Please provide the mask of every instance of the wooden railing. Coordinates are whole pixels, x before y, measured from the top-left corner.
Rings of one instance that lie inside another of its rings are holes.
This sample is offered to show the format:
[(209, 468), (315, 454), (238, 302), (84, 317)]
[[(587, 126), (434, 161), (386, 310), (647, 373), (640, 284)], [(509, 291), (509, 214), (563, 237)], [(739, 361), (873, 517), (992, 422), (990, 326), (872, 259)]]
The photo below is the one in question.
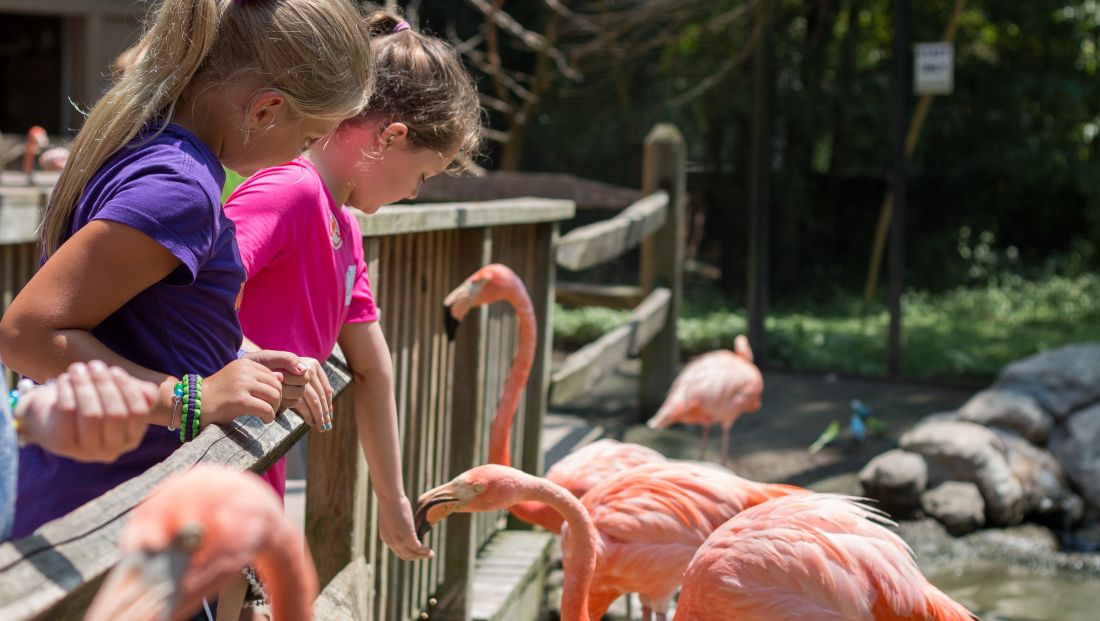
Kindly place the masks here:
[[(540, 327), (537, 358), (513, 437), (515, 465), (533, 472), (542, 472), (540, 435), (549, 382), (550, 320), (554, 287), (553, 252), (559, 221), (573, 216), (572, 202), (531, 198), (479, 203), (391, 207), (361, 221), (371, 279), (381, 312), (381, 324), (392, 353), (407, 489), (410, 497), (486, 460), (488, 425), (512, 357), (516, 329), (510, 310), (499, 308), (470, 314), (453, 344), (446, 341), (442, 321), (442, 297), (477, 268), (494, 260), (506, 263), (522, 277), (531, 293)], [(432, 619), (469, 618), (471, 580), (477, 551), (504, 523), (502, 514), (454, 517), (430, 536), (437, 557), (430, 562), (404, 563), (387, 550), (377, 537), (377, 505), (368, 485), (367, 468), (358, 444), (349, 373), (338, 351), (325, 363), (329, 379), (336, 391), (335, 433), (308, 433), (306, 504), (306, 533), (324, 590), (316, 605), (319, 619), (410, 620), (429, 612)], [(217, 463), (261, 473), (309, 431), (297, 415), (283, 411), (270, 426), (248, 416), (224, 427), (212, 426), (156, 467), (24, 538), (0, 545), (0, 619), (6, 621), (79, 619), (106, 572), (118, 561), (115, 545), (127, 514), (165, 477), (199, 463)], [(0, 192), (0, 246), (4, 310), (38, 265), (33, 239), (42, 192), (7, 190)]]
[(683, 285), (682, 272), (684, 247), (685, 149), (681, 133), (673, 125), (658, 125), (645, 139), (642, 182), (644, 197), (611, 218), (575, 229), (562, 236), (557, 245), (555, 259), (558, 266), (575, 271), (585, 270), (615, 258), (641, 244), (641, 285), (571, 285), (572, 298), (603, 305), (613, 305), (613, 299), (641, 298), (627, 321), (570, 355), (552, 374), (551, 397), (554, 404), (566, 403), (587, 392), (604, 376), (629, 357), (642, 356), (641, 413), (644, 417), (653, 413), (662, 401), (675, 376), (679, 361), (679, 346), (676, 337), (676, 325), (680, 312)]

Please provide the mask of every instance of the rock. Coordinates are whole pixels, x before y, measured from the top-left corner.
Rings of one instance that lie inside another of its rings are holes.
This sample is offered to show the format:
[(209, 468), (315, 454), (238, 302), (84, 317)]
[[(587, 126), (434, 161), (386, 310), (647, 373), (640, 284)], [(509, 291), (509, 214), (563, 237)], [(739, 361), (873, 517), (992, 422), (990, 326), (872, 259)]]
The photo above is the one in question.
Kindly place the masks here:
[(925, 513), (937, 519), (952, 535), (959, 536), (972, 532), (982, 527), (985, 522), (985, 504), (981, 493), (975, 484), (966, 482), (949, 481), (921, 494), (921, 507)]
[(1045, 445), (1054, 422), (1053, 417), (1041, 408), (1034, 398), (1028, 394), (1015, 390), (994, 388), (977, 393), (958, 411), (959, 419), (981, 424), (988, 427), (997, 427), (1014, 431), (1031, 443), (1041, 446)]
[(1005, 447), (1005, 456), (1009, 466), (1023, 490), (1025, 514), (1038, 522), (1060, 529), (1069, 528), (1081, 519), (1084, 507), (1082, 499), (1069, 489), (1069, 484), (1065, 472), (1054, 456), (1044, 450), (1034, 446), (1014, 432), (1002, 430), (995, 430)]
[(1060, 421), (1073, 412), (1100, 399), (1100, 342), (1080, 343), (1041, 353), (1010, 364), (1003, 369), (994, 387), (1019, 391), (1032, 395), (1040, 405)]
[(898, 449), (894, 449), (876, 456), (861, 471), (859, 477), (865, 496), (878, 500), (882, 509), (896, 519), (903, 519), (913, 516), (920, 507), (920, 494), (925, 491), (927, 484), (927, 466), (924, 458), (917, 454)]
[(1004, 443), (994, 431), (974, 423), (945, 421), (922, 424), (906, 433), (900, 439), (900, 448), (922, 455), (928, 464), (929, 486), (948, 481), (972, 482), (977, 486), (985, 503), (987, 523), (1000, 526), (1017, 524), (1022, 520), (1025, 510), (1023, 487), (1014, 475), (1006, 459)]
[(1050, 438), (1049, 449), (1052, 455), (1060, 462), (1068, 477), (1078, 489), (1087, 502), (1096, 508), (1100, 508), (1100, 403), (1074, 414), (1065, 424), (1056, 427)]

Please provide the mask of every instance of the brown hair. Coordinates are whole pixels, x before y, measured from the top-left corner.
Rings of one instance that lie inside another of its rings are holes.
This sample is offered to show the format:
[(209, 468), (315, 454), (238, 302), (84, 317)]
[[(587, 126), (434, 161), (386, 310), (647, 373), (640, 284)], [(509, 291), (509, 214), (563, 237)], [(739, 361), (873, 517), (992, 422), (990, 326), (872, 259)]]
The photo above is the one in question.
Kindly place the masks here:
[(310, 119), (337, 120), (354, 116), (365, 107), (373, 68), (370, 47), (365, 44), (366, 30), (359, 10), (347, 0), (164, 0), (150, 21), (131, 65), (93, 108), (73, 144), (71, 156), (54, 189), (42, 225), (42, 248), (47, 257), (57, 250), (70, 225), (73, 210), (88, 181), (112, 155), (132, 141), (151, 121), (170, 122), (177, 101), (189, 86), (217, 87), (234, 80), (252, 79), (283, 95), (292, 114)]
[(456, 165), (451, 170), (461, 169), (462, 163), (476, 156), (480, 145), (481, 110), (475, 85), (455, 49), (445, 41), (407, 28), (394, 32), (403, 19), (389, 12), (377, 11), (365, 19), (374, 60), (374, 85), (370, 101), (361, 118), (376, 118), (380, 116), (387, 121), (404, 123), (409, 129), (409, 142), (414, 149), (431, 149), (441, 152), (457, 148)]

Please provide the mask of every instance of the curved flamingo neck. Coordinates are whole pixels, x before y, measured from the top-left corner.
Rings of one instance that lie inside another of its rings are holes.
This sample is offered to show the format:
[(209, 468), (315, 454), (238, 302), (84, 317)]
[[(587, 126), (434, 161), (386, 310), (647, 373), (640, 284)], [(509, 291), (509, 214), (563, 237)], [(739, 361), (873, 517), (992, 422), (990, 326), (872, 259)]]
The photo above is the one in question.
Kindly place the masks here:
[(570, 538), (565, 542), (566, 548), (561, 608), (561, 621), (590, 621), (588, 610), (589, 593), (596, 566), (597, 546), (597, 535), (593, 522), (581, 502), (564, 488), (542, 478), (525, 476), (522, 485), (525, 500), (543, 503), (559, 513), (570, 526)]
[(544, 503), (528, 501), (509, 506), (510, 513), (522, 521), (539, 526), (554, 534), (560, 534), (564, 521), (560, 513)]
[(523, 286), (519, 285), (509, 289), (507, 294), (503, 299), (511, 305), (516, 315), (518, 324), (518, 343), (509, 372), (507, 381), (491, 425), (489, 443), (489, 463), (511, 466), (510, 446), (511, 430), (524, 388), (529, 377), (534, 361), (537, 337), (537, 329), (533, 304)]
[(277, 534), (271, 536), (255, 559), (253, 563), (265, 584), (271, 601), (271, 611), (274, 619), (291, 619), (307, 621), (312, 618), (312, 604), (318, 593), (318, 578), (310, 560), (309, 552), (301, 535), (295, 530), (282, 526)]

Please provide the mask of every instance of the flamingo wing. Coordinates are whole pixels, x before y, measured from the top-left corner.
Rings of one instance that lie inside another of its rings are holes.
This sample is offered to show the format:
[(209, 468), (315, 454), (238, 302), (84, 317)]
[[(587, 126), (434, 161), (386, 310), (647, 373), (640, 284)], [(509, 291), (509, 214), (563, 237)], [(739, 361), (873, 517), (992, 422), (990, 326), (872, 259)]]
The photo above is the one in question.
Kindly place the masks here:
[(872, 619), (880, 621), (969, 621), (975, 617), (929, 583), (921, 574), (906, 543), (880, 523), (886, 520), (872, 509), (848, 497), (823, 494), (806, 494), (785, 496), (746, 510), (715, 531), (700, 548), (686, 572), (677, 618), (701, 621), (709, 619), (754, 618), (788, 621), (807, 618), (827, 620)]
[(547, 479), (566, 488), (577, 497), (581, 497), (599, 483), (620, 472), (648, 463), (664, 462), (666, 458), (658, 452), (642, 445), (630, 443), (624, 443), (611, 439), (601, 439), (573, 451), (551, 467), (546, 475)]

